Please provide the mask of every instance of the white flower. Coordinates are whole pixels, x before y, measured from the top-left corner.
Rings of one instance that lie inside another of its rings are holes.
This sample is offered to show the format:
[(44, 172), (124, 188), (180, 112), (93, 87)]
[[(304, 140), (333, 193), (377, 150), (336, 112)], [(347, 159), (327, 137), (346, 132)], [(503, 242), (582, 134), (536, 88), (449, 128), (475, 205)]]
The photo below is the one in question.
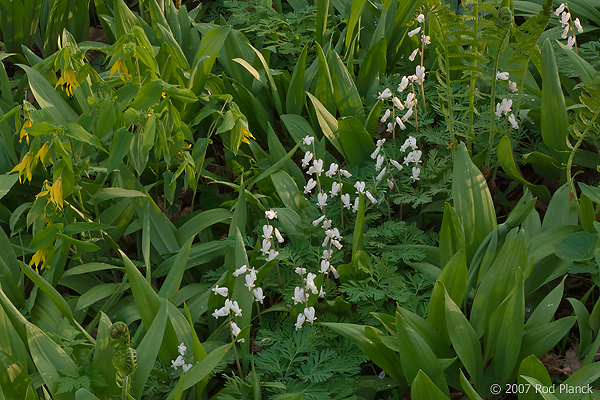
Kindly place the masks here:
[(583, 28), (578, 17), (574, 20), (574, 24), (576, 28), (579, 33), (583, 33)]
[(376, 146), (376, 148), (371, 155), (371, 158), (374, 159), (376, 158), (381, 149), (381, 146)]
[(303, 144), (306, 145), (310, 145), (314, 143), (314, 137), (307, 135), (307, 136), (303, 138)]
[(509, 78), (509, 73), (507, 72), (497, 72), (496, 77), (497, 81), (498, 79), (503, 80), (508, 80)]
[(365, 186), (365, 182), (363, 181), (358, 181), (360, 182), (356, 182), (355, 185), (354, 185), (357, 190), (357, 193), (361, 193), (364, 192)]
[(306, 319), (305, 315), (302, 313), (298, 315), (296, 324), (295, 325), (295, 329), (296, 331), (301, 328)]
[(408, 37), (411, 37), (415, 35), (421, 31), (421, 27), (417, 27), (417, 28), (412, 30), (408, 32)]
[(404, 105), (403, 105), (401, 100), (397, 97), (394, 96), (392, 100), (393, 103), (395, 107), (401, 110), (405, 109), (404, 108)]
[(353, 175), (346, 170), (342, 169), (339, 170), (339, 171), (344, 177), (348, 178), (352, 176)]
[(412, 170), (412, 174), (411, 178), (414, 183), (417, 180), (419, 180), (420, 170), (418, 167), (413, 167)]
[(256, 275), (254, 274), (246, 274), (245, 277), (246, 284), (245, 285), (249, 290), (250, 291), (255, 287), (254, 283), (256, 280)]
[(414, 50), (413, 51), (409, 57), (409, 59), (411, 62), (414, 61), (415, 58), (419, 52), (419, 49), (417, 48)]
[(411, 147), (414, 151), (417, 147), (416, 140), (416, 138), (409, 136), (401, 147), (400, 150), (402, 152), (406, 151), (408, 147)]
[(331, 227), (331, 225), (332, 221), (329, 219), (325, 219), (323, 222), (322, 227), (323, 229), (327, 229)]
[(212, 314), (215, 319), (218, 319), (218, 317), (225, 317), (229, 315), (229, 308), (226, 306), (219, 309), (214, 309), (216, 310)]
[(319, 298), (324, 298), (326, 294), (323, 290), (322, 285), (320, 288), (319, 294)]
[(384, 90), (384, 92), (379, 93), (378, 100), (382, 100), (382, 99), (391, 97), (392, 95), (391, 89), (387, 88)]
[(284, 241), (284, 239), (280, 232), (276, 227), (274, 230), (274, 233), (279, 243), (283, 243)]
[(332, 245), (336, 247), (339, 250), (341, 250), (343, 246), (342, 245), (338, 240), (332, 239), (334, 240), (331, 240)]
[(294, 305), (305, 302), (306, 300), (304, 289), (297, 287), (295, 288), (294, 297), (292, 298), (294, 301)]
[(230, 306), (231, 311), (233, 311), (235, 315), (235, 316), (240, 317), (242, 316), (242, 311), (237, 302), (238, 301), (233, 301)]
[(331, 268), (330, 266), (330, 269), (333, 274), (335, 279), (339, 279), (340, 276), (336, 269), (332, 266)]
[(410, 152), (407, 157), (404, 158), (404, 164), (407, 165), (412, 162), (417, 163), (419, 163), (422, 154), (421, 150), (415, 150), (411, 152)]
[(381, 172), (377, 175), (376, 179), (378, 182), (381, 181), (386, 172), (387, 167), (384, 167)]
[(393, 190), (394, 186), (394, 181), (392, 179), (388, 178), (387, 180), (388, 186), (390, 190)]
[(187, 350), (187, 348), (184, 344), (183, 341), (178, 347), (178, 351), (181, 356), (184, 356)]
[(562, 26), (568, 25), (570, 17), (570, 13), (566, 12), (563, 12), (560, 17), (560, 21)]
[(416, 71), (415, 75), (417, 76), (417, 81), (422, 84), (423, 81), (425, 77), (425, 67), (420, 65), (416, 67)]
[(376, 143), (376, 147), (382, 147), (384, 144), (386, 140), (385, 138), (381, 139), (378, 139)]
[(399, 170), (402, 170), (403, 168), (403, 167), (398, 161), (391, 159), (390, 158), (390, 163)]
[(330, 265), (329, 261), (327, 260), (322, 260), (320, 266), (320, 272), (323, 273), (327, 273), (329, 269)]
[(335, 197), (337, 194), (341, 189), (341, 184), (337, 182), (333, 182), (332, 184), (332, 188), (330, 192), (332, 197)]
[(267, 210), (269, 211), (265, 211), (265, 217), (269, 219), (269, 220), (276, 219), (277, 217), (277, 212), (274, 210)]
[(404, 89), (405, 90), (409, 83), (408, 77), (404, 76), (403, 77), (400, 84), (398, 86), (397, 91), (401, 93)]
[(304, 310), (304, 315), (306, 316), (306, 320), (312, 324), (316, 319), (315, 315), (315, 311), (314, 307), (310, 306), (312, 307), (306, 308)]
[(334, 250), (324, 250), (323, 252), (322, 259), (327, 260), (329, 260), (331, 258), (333, 251)]
[(248, 266), (244, 265), (238, 269), (235, 270), (233, 274), (234, 277), (237, 277), (242, 274), (246, 272), (247, 271), (247, 267)]
[(314, 283), (314, 279), (316, 278), (316, 274), (312, 273), (310, 273), (307, 275), (306, 282), (306, 288), (310, 290), (314, 295), (318, 294), (318, 289)]
[(349, 209), (350, 209), (351, 206), (350, 201), (350, 195), (346, 193), (346, 194), (341, 195), (341, 198), (344, 208)]
[(332, 163), (329, 168), (329, 170), (324, 174), (328, 177), (331, 178), (337, 172), (338, 168), (338, 164), (334, 163)]
[(387, 129), (385, 130), (389, 133), (392, 133), (393, 131), (394, 125), (392, 123), (388, 123), (387, 125)]
[(365, 194), (368, 199), (374, 204), (377, 204), (377, 201), (372, 194), (368, 191), (366, 191)]
[(358, 210), (359, 206), (359, 197), (356, 197), (352, 208), (352, 210), (355, 214)]
[(405, 130), (406, 128), (406, 127), (402, 120), (399, 116), (396, 116), (395, 120), (396, 124), (400, 127), (401, 130)]
[(241, 331), (241, 330), (234, 321), (230, 321), (232, 334), (234, 337), (237, 337)]
[(519, 127), (515, 117), (514, 114), (511, 114), (508, 118), (509, 123), (511, 124), (514, 129), (518, 129)]
[(416, 18), (419, 23), (423, 23), (425, 21), (425, 17), (422, 13), (418, 15), (417, 18)]
[(328, 197), (326, 193), (325, 193), (322, 192), (317, 195), (318, 200), (317, 204), (320, 208), (324, 208), (323, 207), (328, 204), (326, 202)]
[(497, 103), (496, 108), (495, 114), (498, 118), (502, 116), (502, 107), (501, 103)]
[(385, 159), (386, 158), (382, 155), (380, 155), (377, 157), (376, 166), (376, 171), (379, 171), (381, 168)]
[(568, 38), (567, 47), (572, 48), (575, 44), (575, 37), (573, 36), (571, 36)]
[(182, 368), (185, 374), (192, 366), (192, 364), (190, 363), (188, 364), (186, 364), (182, 365)]
[(306, 194), (311, 192), (314, 187), (316, 187), (317, 183), (313, 178), (310, 178), (305, 187), (304, 185), (304, 193)]
[(181, 355), (176, 358), (176, 359), (171, 361), (172, 363), (172, 368), (177, 369), (177, 367), (185, 365), (185, 361), (183, 357)]
[(325, 215), (322, 215), (322, 216), (312, 222), (313, 226), (317, 226), (319, 224), (325, 219)]
[(384, 122), (388, 119), (391, 114), (391, 110), (390, 109), (386, 109), (385, 113), (384, 114), (380, 120), (380, 122)]
[(271, 261), (276, 258), (279, 254), (279, 252), (274, 250), (275, 249), (271, 249), (268, 254), (267, 259), (268, 262)]
[(561, 35), (562, 40), (563, 39), (567, 39), (570, 28), (570, 27), (568, 24), (564, 29)]
[(430, 38), (430, 36), (423, 34), (422, 37), (423, 45), (427, 45), (431, 43)]
[(409, 108), (406, 114), (402, 117), (402, 121), (406, 121), (411, 117), (413, 113), (413, 109), (411, 108)]
[(306, 274), (306, 268), (300, 267), (296, 267), (295, 269), (295, 273), (299, 274), (297, 275), (302, 275)]
[(309, 151), (308, 150), (305, 154), (304, 158), (302, 160), (302, 167), (304, 168), (308, 166), (313, 157), (313, 153)]
[(407, 108), (409, 108), (413, 106), (413, 101), (415, 98), (415, 94), (412, 92), (410, 92), (407, 96), (406, 101), (405, 99), (405, 104)]
[(517, 83), (509, 80), (508, 82), (508, 86), (509, 88), (512, 92), (516, 92), (517, 90)]
[(323, 160), (319, 159), (313, 161), (314, 172), (316, 172), (319, 177), (323, 171)]
[(261, 251), (263, 255), (268, 253), (272, 244), (270, 239), (263, 239), (262, 244)]
[(501, 103), (497, 103), (495, 115), (499, 118), (503, 113), (506, 115), (511, 111), (512, 101), (511, 99), (504, 98)]
[(220, 296), (227, 297), (228, 295), (228, 288), (226, 287), (219, 287), (217, 284), (212, 290), (215, 294), (222, 295)]
[(562, 3), (556, 10), (554, 14), (556, 15), (554, 16), (557, 16), (563, 12), (566, 6), (566, 3)]
[(260, 304), (263, 304), (264, 297), (262, 288), (261, 287), (257, 287), (257, 288), (253, 290), (253, 293), (256, 301), (260, 302)]
[(273, 227), (272, 225), (263, 225), (263, 236), (261, 236), (265, 239), (269, 239), (272, 237)]

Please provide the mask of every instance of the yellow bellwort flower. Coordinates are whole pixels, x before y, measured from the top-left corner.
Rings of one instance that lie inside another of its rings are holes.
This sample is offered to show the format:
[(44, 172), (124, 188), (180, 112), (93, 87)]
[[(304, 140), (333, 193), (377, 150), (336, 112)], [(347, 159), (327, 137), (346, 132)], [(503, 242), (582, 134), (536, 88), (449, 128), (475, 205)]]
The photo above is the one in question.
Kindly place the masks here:
[(35, 157), (37, 159), (44, 165), (47, 161), (47, 158), (50, 147), (49, 142), (46, 142), (40, 149), (37, 153)]
[(244, 125), (242, 125), (243, 138), (242, 141), (244, 143), (250, 144), (249, 139), (250, 138), (252, 138), (254, 140), (256, 140), (254, 136), (248, 131)]
[(26, 140), (26, 141), (29, 146), (29, 137), (27, 132), (25, 129), (32, 126), (32, 125), (31, 121), (27, 119), (23, 124), (23, 125), (20, 131), (20, 139), (19, 141), (20, 143), (25, 136)]
[(60, 176), (49, 189), (50, 195), (50, 201), (51, 201), (60, 209), (64, 208), (63, 207), (63, 190), (62, 179)]
[(110, 70), (110, 79), (116, 73), (118, 73), (121, 79), (125, 82), (130, 78), (127, 67), (125, 63), (122, 59), (117, 59), (113, 65)]
[[(47, 249), (40, 249), (33, 255), (31, 260), (29, 264), (30, 268), (33, 265), (38, 273), (39, 273), (39, 271), (40, 263), (42, 267), (46, 264), (45, 263), (47, 257), (48, 251)], [(46, 266), (47, 269), (50, 266)]]
[(19, 181), (21, 184), (21, 174), (24, 170), (25, 171), (27, 179), (31, 182), (32, 178), (32, 163), (34, 159), (32, 155), (28, 152), (23, 158), (19, 164), (13, 168), (10, 172), (13, 172), (18, 171), (19, 173)]
[(73, 90), (80, 85), (76, 79), (76, 74), (71, 68), (67, 68), (63, 72), (61, 77), (56, 84), (55, 88), (60, 85), (64, 85), (65, 90), (68, 96), (72, 98)]

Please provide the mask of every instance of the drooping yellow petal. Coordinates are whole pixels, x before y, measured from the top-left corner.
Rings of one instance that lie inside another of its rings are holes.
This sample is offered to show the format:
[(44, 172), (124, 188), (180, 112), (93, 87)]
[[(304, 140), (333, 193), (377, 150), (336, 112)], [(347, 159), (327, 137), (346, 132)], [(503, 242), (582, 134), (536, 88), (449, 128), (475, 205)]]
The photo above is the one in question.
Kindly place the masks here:
[(63, 71), (62, 75), (55, 86), (55, 88), (60, 85), (64, 85), (64, 90), (70, 98), (74, 92), (72, 91), (80, 85), (76, 79), (76, 74), (71, 68), (67, 68), (67, 69)]
[(25, 172), (28, 180), (31, 181), (32, 177), (32, 172), (31, 168), (32, 166), (32, 162), (34, 159), (29, 152), (25, 154), (25, 155), (19, 164), (14, 167), (10, 172), (18, 172), (19, 174), (19, 182), (21, 182), (21, 173)]
[(29, 137), (27, 132), (25, 129), (32, 126), (32, 123), (28, 120), (26, 120), (23, 125), (20, 131), (20, 138), (19, 142), (21, 142), (24, 136), (26, 139), (28, 145), (29, 143)]
[(29, 264), (29, 266), (34, 266), (37, 272), (39, 273), (39, 269), (40, 265), (44, 266), (47, 256), (47, 249), (40, 249), (33, 255), (31, 260)]
[(57, 179), (49, 190), (50, 191), (50, 195), (51, 201), (60, 209), (64, 208), (63, 207), (63, 194), (62, 179), (61, 177)]
[(241, 142), (249, 144), (249, 138), (256, 140), (254, 136), (249, 132), (243, 124), (242, 125), (243, 138)]
[(37, 153), (35, 157), (37, 159), (43, 164), (45, 164), (47, 160), (47, 158), (46, 158), (48, 154), (50, 146), (49, 147), (49, 142), (46, 142), (40, 149)]
[(116, 73), (118, 73), (121, 79), (125, 82), (129, 79), (130, 75), (129, 76), (128, 70), (125, 63), (122, 59), (117, 59), (111, 68), (110, 73), (110, 79)]

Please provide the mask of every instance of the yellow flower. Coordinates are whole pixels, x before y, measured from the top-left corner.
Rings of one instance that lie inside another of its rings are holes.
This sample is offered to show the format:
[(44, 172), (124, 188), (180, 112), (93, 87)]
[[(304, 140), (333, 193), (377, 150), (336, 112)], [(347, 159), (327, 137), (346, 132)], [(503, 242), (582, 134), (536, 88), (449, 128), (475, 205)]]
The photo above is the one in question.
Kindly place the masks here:
[(71, 97), (74, 89), (81, 85), (77, 81), (75, 72), (71, 68), (67, 68), (62, 74), (61, 78), (58, 81), (55, 88), (60, 85), (64, 85), (67, 95)]
[(243, 137), (242, 142), (245, 143), (249, 144), (250, 143), (248, 139), (249, 138), (256, 140), (254, 136), (248, 131), (244, 125), (242, 125)]
[(19, 182), (21, 182), (21, 174), (24, 170), (28, 179), (31, 183), (32, 175), (32, 163), (34, 159), (30, 153), (28, 151), (19, 164), (13, 168), (10, 172), (13, 172), (18, 171), (19, 173)]
[(48, 249), (40, 249), (33, 255), (31, 260), (29, 264), (30, 267), (34, 265), (36, 270), (39, 274), (39, 267), (41, 263), (42, 267), (46, 266), (46, 268), (49, 268), (49, 266), (45, 265), (46, 258), (48, 253)]
[(121, 79), (125, 82), (130, 78), (125, 62), (121, 59), (117, 59), (113, 65), (110, 70), (110, 79), (116, 73), (118, 73)]
[(49, 151), (50, 145), (49, 147), (49, 142), (46, 142), (40, 149), (37, 153), (35, 157), (37, 159), (44, 165), (47, 160), (47, 156)]
[(162, 92), (161, 95), (163, 99), (166, 98), (166, 93), (164, 92)]
[(20, 138), (19, 142), (21, 142), (24, 136), (26, 139), (28, 145), (29, 143), (29, 137), (27, 132), (25, 129), (32, 126), (32, 124), (29, 120), (25, 120), (25, 121), (20, 131)]
[(59, 177), (49, 189), (50, 195), (50, 200), (60, 209), (64, 208), (63, 207), (63, 194), (62, 177)]

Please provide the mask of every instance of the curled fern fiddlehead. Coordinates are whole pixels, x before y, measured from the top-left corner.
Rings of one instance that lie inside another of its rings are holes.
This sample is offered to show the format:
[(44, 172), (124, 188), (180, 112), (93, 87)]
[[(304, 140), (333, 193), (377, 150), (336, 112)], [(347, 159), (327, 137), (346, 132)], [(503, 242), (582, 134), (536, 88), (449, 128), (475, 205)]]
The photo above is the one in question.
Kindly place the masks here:
[(137, 359), (136, 350), (130, 347), (130, 336), (128, 328), (126, 324), (122, 322), (115, 322), (110, 328), (111, 343), (114, 349), (114, 355), (112, 361), (116, 371), (116, 382), (118, 387), (122, 389), (122, 394), (121, 399), (124, 400), (132, 397), (129, 395), (130, 385), (130, 378), (135, 371), (137, 364)]

